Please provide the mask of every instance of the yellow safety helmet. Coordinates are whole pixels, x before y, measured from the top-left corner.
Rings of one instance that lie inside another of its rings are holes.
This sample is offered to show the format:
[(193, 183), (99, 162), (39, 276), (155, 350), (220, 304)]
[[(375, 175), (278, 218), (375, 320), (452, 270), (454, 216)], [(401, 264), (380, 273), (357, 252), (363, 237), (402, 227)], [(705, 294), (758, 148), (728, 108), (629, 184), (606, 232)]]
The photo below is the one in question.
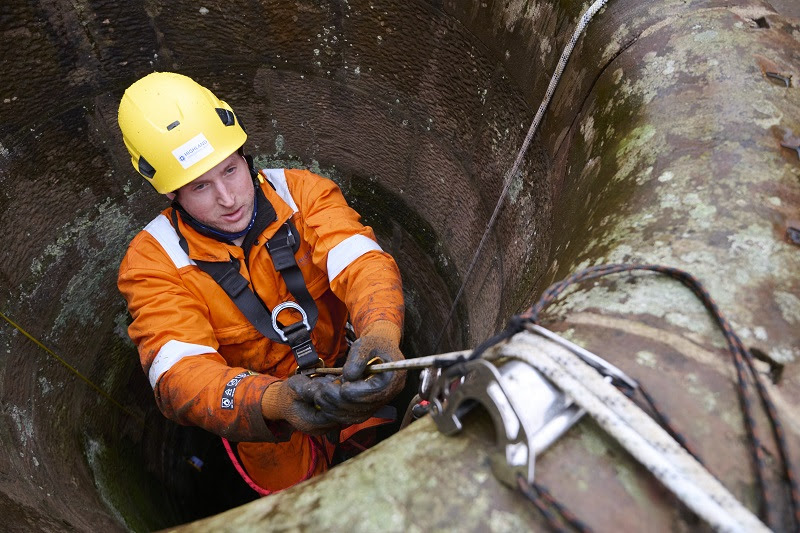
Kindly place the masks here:
[(121, 100), (118, 113), (118, 122), (134, 168), (160, 193), (172, 192), (202, 175), (240, 148), (247, 139), (247, 135), (229, 105), (217, 98), (213, 93), (190, 78), (176, 73), (156, 72), (148, 75), (133, 83), (125, 92)]

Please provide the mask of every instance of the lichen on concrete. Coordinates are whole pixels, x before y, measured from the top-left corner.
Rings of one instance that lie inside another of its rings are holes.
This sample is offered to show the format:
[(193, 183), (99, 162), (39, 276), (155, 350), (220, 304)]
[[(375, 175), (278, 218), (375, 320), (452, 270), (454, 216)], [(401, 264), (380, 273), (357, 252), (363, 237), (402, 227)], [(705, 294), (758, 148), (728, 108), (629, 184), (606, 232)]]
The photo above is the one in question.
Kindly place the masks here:
[(30, 417), (30, 413), (16, 405), (10, 405), (10, 416), (14, 422), (21, 447), (19, 450), (20, 455), (23, 456), (29, 445), (34, 440), (34, 426), (33, 421)]
[(623, 462), (617, 462), (614, 466), (617, 479), (625, 489), (628, 494), (640, 507), (646, 508), (649, 504), (649, 497), (645, 492), (646, 485), (642, 483), (642, 477), (636, 472), (631, 469), (630, 465)]
[(776, 290), (773, 294), (774, 294), (776, 304), (779, 308), (784, 319), (788, 324), (800, 325), (800, 299), (796, 294), (785, 291)]
[(114, 492), (113, 488), (117, 487), (118, 483), (113, 482), (109, 483), (109, 479), (104, 466), (107, 460), (104, 456), (108, 453), (107, 447), (98, 440), (87, 438), (86, 443), (86, 458), (90, 467), (94, 474), (95, 483), (98, 485), (98, 492), (105, 501), (108, 507), (121, 523), (125, 524), (130, 527), (123, 516), (118, 512), (117, 507), (114, 502), (109, 499)]
[[(617, 98), (640, 98), (645, 105), (660, 93), (666, 105), (649, 105), (647, 123), (638, 122), (618, 141), (615, 179), (618, 187), (639, 187), (642, 197), (594, 224), (595, 231), (583, 253), (611, 262), (638, 260), (684, 266), (701, 277), (723, 308), (737, 308), (736, 324), (757, 318), (747, 309), (742, 309), (736, 304), (742, 298), (726, 285), (731, 278), (739, 286), (757, 286), (769, 279), (783, 280), (777, 292), (791, 292), (788, 271), (798, 267), (785, 244), (775, 239), (770, 219), (753, 210), (743, 212), (740, 204), (746, 200), (721, 189), (722, 184), (739, 183), (751, 188), (762, 188), (769, 182), (767, 173), (754, 169), (775, 164), (769, 153), (748, 151), (741, 142), (723, 138), (707, 147), (697, 141), (719, 138), (723, 121), (745, 124), (747, 119), (763, 130), (784, 119), (785, 114), (771, 98), (757, 88), (756, 99), (743, 100), (749, 113), (731, 113), (728, 109), (706, 108), (706, 113), (720, 112), (722, 118), (709, 120), (706, 115), (690, 116), (673, 123), (668, 121), (668, 113), (683, 113), (684, 104), (669, 92), (689, 77), (708, 81), (691, 89), (702, 94), (710, 84), (723, 84), (727, 73), (738, 68), (736, 54), (717, 54), (710, 49), (729, 39), (729, 31), (721, 38), (725, 23), (720, 13), (709, 13), (709, 21), (695, 23), (687, 34), (674, 33), (669, 39), (670, 45), (644, 54), (642, 66), (635, 73), (623, 67), (613, 70), (610, 77), (611, 84), (621, 84)], [(717, 173), (714, 169), (723, 154), (735, 160), (746, 154), (752, 161), (734, 167), (726, 182), (707, 181), (700, 178)], [(581, 122), (584, 145), (591, 153), (594, 135), (587, 135), (587, 125), (593, 125), (591, 132), (612, 121), (595, 115)], [(694, 138), (691, 157), (677, 152), (677, 157), (666, 159), (668, 147), (681, 138)], [(713, 244), (697, 237), (709, 233), (727, 232), (727, 244), (715, 235)], [(599, 178), (591, 159), (580, 179)], [(775, 345), (773, 355), (791, 353), (795, 348)], [(644, 231), (650, 238), (638, 241), (633, 249), (622, 244), (633, 241)], [(765, 195), (765, 206), (781, 207), (782, 203), (771, 200), (775, 195)], [(617, 107), (599, 104), (603, 114), (613, 113)], [(688, 317), (678, 325), (685, 327), (696, 321)], [(714, 54), (707, 60), (697, 60), (699, 54)], [(746, 269), (733, 267), (743, 261), (749, 263)], [(660, 229), (658, 225), (663, 219), (672, 223)], [(762, 328), (761, 342), (770, 335)], [(670, 124), (669, 135), (663, 130), (665, 124)], [(603, 189), (602, 195), (613, 194), (610, 189)], [(721, 275), (720, 266), (728, 271)]]
[(656, 368), (656, 363), (658, 356), (650, 351), (644, 350), (640, 350), (636, 352), (636, 360), (637, 364), (648, 367), (652, 368)]
[(115, 274), (124, 251), (124, 243), (128, 242), (138, 229), (123, 209), (110, 198), (96, 207), (96, 212), (88, 213), (63, 226), (54, 242), (48, 245), (40, 256), (32, 261), (31, 268), (32, 279), (31, 288), (20, 293), (20, 298), (26, 300), (39, 298), (41, 292), (50, 286), (48, 278), (59, 279), (63, 260), (66, 254), (76, 254), (83, 260), (78, 268), (71, 272), (69, 281), (59, 297), (60, 311), (52, 325), (52, 332), (57, 334), (69, 323), (91, 327), (99, 324), (99, 318), (95, 313), (108, 288), (105, 284), (116, 278)]
[(92, 472), (98, 493), (108, 508), (120, 523), (129, 531), (150, 531), (163, 528), (166, 524), (165, 518), (162, 514), (164, 510), (159, 508), (158, 499), (164, 497), (163, 490), (152, 477), (138, 469), (136, 461), (140, 459), (137, 452), (128, 442), (110, 443), (99, 437), (84, 435), (84, 452), (86, 460)]

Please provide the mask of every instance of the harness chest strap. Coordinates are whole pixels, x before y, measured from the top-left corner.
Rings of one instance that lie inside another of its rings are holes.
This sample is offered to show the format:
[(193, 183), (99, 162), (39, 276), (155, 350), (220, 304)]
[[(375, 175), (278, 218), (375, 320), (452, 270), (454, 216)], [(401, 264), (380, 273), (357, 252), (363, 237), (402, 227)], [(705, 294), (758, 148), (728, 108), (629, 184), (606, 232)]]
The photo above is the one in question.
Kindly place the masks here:
[[(318, 319), (318, 309), (315, 301), (308, 291), (307, 285), (294, 255), (299, 247), (299, 239), (293, 223), (289, 219), (266, 244), (275, 268), (281, 275), (288, 289), (298, 304), (288, 301), (274, 308), (272, 314), (272, 329), (280, 334), (284, 341), (290, 345), (297, 360), (299, 369), (314, 368), (320, 361), (317, 353), (311, 341), (310, 334)], [(284, 308), (293, 308), (301, 313), (304, 319), (282, 329), (278, 329), (277, 317)]]
[[(196, 265), (215, 280), (244, 315), (259, 332), (272, 341), (290, 346), (299, 369), (314, 368), (320, 360), (311, 340), (310, 334), (317, 321), (318, 309), (308, 290), (294, 254), (299, 245), (296, 235), (296, 230), (291, 222), (287, 220), (268, 242), (267, 247), (276, 269), (282, 277), (287, 287), (298, 303), (286, 302), (276, 307), (271, 313), (250, 288), (247, 280), (239, 271), (239, 262), (234, 258), (226, 262), (219, 262), (195, 260)], [(303, 319), (285, 327), (276, 320), (280, 312), (289, 307), (301, 312)], [(173, 227), (178, 235), (181, 248), (188, 254), (188, 243), (181, 233), (178, 225), (177, 210), (173, 210), (172, 215)]]

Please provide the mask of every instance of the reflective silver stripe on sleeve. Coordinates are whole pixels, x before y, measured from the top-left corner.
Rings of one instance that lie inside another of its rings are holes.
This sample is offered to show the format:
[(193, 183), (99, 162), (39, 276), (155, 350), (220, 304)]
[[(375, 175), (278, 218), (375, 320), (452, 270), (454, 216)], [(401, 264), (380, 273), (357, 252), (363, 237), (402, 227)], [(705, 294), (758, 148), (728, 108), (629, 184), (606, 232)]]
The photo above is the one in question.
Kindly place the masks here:
[(289, 190), (284, 171), (283, 169), (265, 169), (263, 170), (271, 184), (275, 187), (277, 193), (292, 209), (294, 213), (298, 212), (299, 210)]
[(162, 346), (152, 363), (149, 373), (149, 381), (154, 390), (160, 377), (180, 360), (184, 357), (216, 352), (216, 350), (208, 346), (201, 345), (183, 342), (175, 340), (171, 340)]
[(376, 241), (362, 235), (354, 235), (344, 240), (329, 251), (327, 259), (328, 280), (332, 281), (349, 265), (361, 256), (370, 251), (383, 251)]
[(147, 225), (144, 230), (154, 237), (169, 256), (173, 263), (178, 269), (189, 265), (195, 265), (196, 263), (188, 257), (188, 256), (180, 246), (178, 235), (165, 215), (161, 214)]

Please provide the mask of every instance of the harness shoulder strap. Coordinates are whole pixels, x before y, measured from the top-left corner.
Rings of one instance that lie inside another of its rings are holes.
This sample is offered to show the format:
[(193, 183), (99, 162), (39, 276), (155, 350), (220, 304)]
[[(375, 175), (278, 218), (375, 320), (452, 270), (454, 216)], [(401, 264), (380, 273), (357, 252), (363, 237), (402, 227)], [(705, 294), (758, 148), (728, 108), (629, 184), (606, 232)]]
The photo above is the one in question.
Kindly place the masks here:
[[(229, 262), (214, 262), (194, 260), (198, 267), (211, 276), (226, 293), (243, 314), (260, 333), (272, 341), (290, 346), (300, 370), (312, 368), (319, 364), (319, 357), (311, 341), (310, 333), (314, 326), (318, 315), (316, 304), (308, 292), (303, 280), (302, 287), (313, 308), (313, 324), (309, 319), (305, 307), (291, 302), (285, 302), (276, 307), (271, 314), (250, 288), (247, 280), (239, 271), (239, 262), (232, 256)], [(278, 313), (287, 308), (294, 308), (301, 313), (303, 319), (284, 328), (277, 320)], [(173, 210), (172, 215), (173, 226), (178, 235), (181, 246), (188, 255), (188, 244), (178, 228), (177, 210)], [(302, 281), (302, 275), (291, 251), (291, 259)], [(288, 282), (284, 277), (291, 292), (298, 299)], [(289, 261), (286, 257), (281, 256), (282, 261)], [(296, 277), (294, 273), (290, 273), (291, 277)], [(290, 264), (286, 269), (291, 270)], [(282, 276), (286, 276), (280, 271)]]
[(266, 244), (275, 268), (281, 275), (289, 291), (308, 314), (308, 321), (313, 329), (318, 318), (318, 309), (316, 303), (310, 294), (294, 254), (299, 248), (299, 237), (296, 228), (290, 218)]

